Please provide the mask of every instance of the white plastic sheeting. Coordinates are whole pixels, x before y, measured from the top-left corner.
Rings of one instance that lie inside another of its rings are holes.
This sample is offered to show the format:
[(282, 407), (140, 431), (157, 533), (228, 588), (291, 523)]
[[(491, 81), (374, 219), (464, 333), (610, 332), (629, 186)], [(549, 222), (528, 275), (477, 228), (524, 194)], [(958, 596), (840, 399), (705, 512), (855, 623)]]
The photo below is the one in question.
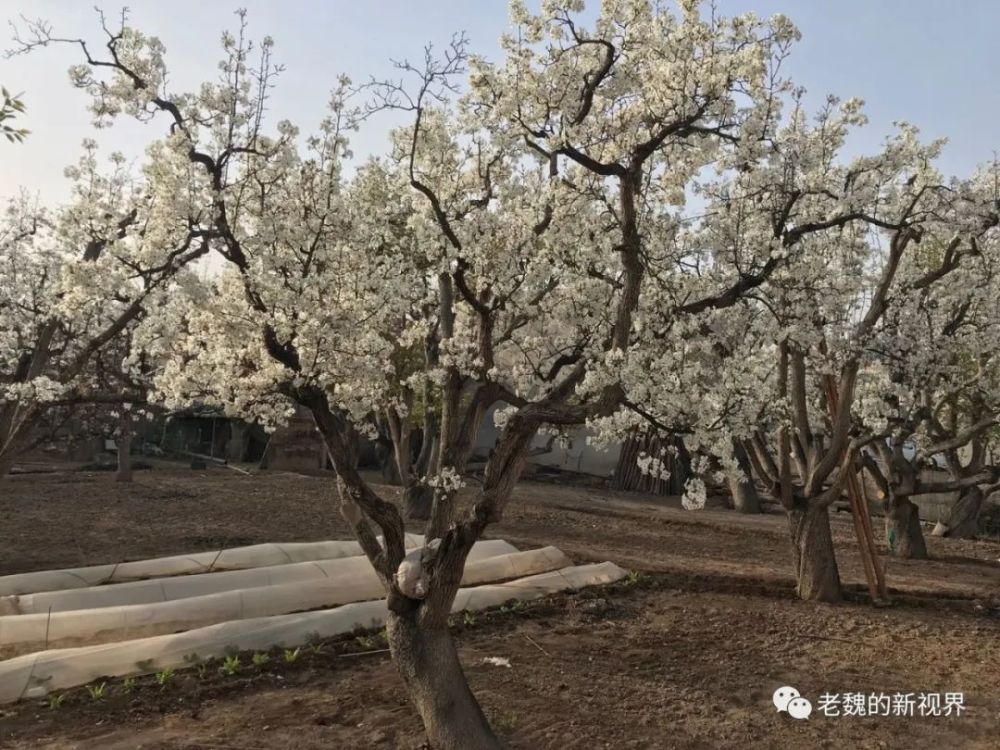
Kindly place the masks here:
[[(0, 577), (0, 596), (5, 596), (81, 588), (153, 578), (247, 569), (357, 556), (364, 554), (357, 541), (324, 541), (304, 543), (269, 543), (190, 554), (111, 564), (17, 574)], [(406, 548), (413, 548), (423, 544), (423, 535), (406, 533)]]
[[(222, 657), (232, 650), (267, 650), (275, 646), (294, 647), (307, 643), (314, 637), (328, 637), (351, 632), (358, 628), (378, 628), (384, 624), (385, 601), (378, 600), (344, 605), (333, 609), (228, 622), (179, 633), (95, 646), (43, 651), (0, 662), (0, 704), (26, 698), (39, 698), (50, 692), (85, 684), (99, 678), (152, 673), (167, 668), (183, 667), (197, 660)], [(611, 562), (574, 567), (518, 579), (506, 583), (485, 585), (459, 590), (452, 610), (477, 610), (500, 605), (512, 599), (527, 601), (565, 590), (613, 582), (624, 577), (626, 572)]]
[[(347, 581), (371, 572), (370, 563), (364, 555), (231, 571), (185, 575), (168, 578), (160, 578), (110, 585), (0, 597), (0, 615), (47, 614), (75, 610), (145, 604), (176, 600), (235, 590), (319, 580)], [(468, 559), (472, 561), (518, 551), (504, 540), (484, 540), (474, 544)]]
[[(348, 577), (338, 576), (325, 579), (235, 590), (165, 602), (68, 611), (49, 614), (13, 615), (0, 617), (0, 651), (10, 655), (51, 648), (60, 648), (146, 637), (192, 629), (223, 622), (283, 614), (381, 598), (385, 595), (382, 585), (366, 558), (348, 558), (361, 560), (366, 564)], [(568, 567), (573, 563), (554, 546), (541, 549), (490, 556), (469, 562), (464, 571), (462, 585), (468, 586), (507, 580)], [(478, 550), (480, 557), (486, 550), (502, 548), (494, 544), (480, 543)]]

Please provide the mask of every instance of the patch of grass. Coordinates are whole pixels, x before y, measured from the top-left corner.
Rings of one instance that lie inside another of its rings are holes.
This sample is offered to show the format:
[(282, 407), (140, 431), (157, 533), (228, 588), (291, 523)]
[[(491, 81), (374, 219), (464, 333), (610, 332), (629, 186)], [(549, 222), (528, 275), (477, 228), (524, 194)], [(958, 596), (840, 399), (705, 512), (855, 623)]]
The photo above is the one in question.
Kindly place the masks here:
[(627, 574), (623, 580), (623, 584), (627, 587), (634, 587), (645, 583), (648, 581), (648, 577), (639, 571), (631, 570)]
[(285, 663), (291, 664), (296, 662), (300, 656), (301, 650), (300, 648), (295, 648), (294, 650), (288, 649), (283, 650), (283, 658)]
[(239, 672), (241, 665), (239, 657), (235, 655), (231, 655), (226, 657), (219, 670), (225, 675), (232, 676)]
[(504, 711), (496, 713), (492, 721), (493, 726), (498, 730), (505, 733), (512, 732), (517, 726), (519, 722), (518, 716), (515, 713)]
[(87, 685), (86, 689), (92, 700), (96, 702), (102, 700), (105, 694), (106, 682), (101, 682), (100, 684), (94, 685)]
[(126, 695), (131, 694), (135, 689), (136, 683), (135, 678), (131, 677), (126, 677), (122, 683), (122, 693)]
[(156, 673), (155, 677), (158, 685), (162, 688), (167, 686), (173, 679), (175, 674), (173, 669), (168, 667)]
[(270, 661), (270, 657), (267, 653), (261, 652), (255, 652), (251, 658), (252, 664), (256, 667), (262, 667)]
[(526, 606), (523, 601), (514, 599), (500, 606), (499, 611), (500, 614), (518, 613), (525, 610)]
[(53, 710), (61, 707), (65, 699), (66, 693), (53, 693), (48, 696), (48, 707)]

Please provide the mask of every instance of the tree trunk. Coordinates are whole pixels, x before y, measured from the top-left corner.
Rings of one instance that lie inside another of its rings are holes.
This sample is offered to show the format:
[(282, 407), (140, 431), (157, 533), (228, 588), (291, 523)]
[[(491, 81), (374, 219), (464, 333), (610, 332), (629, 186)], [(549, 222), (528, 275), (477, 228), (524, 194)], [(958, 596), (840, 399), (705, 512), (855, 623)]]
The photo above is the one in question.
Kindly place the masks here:
[(7, 425), (5, 430), (0, 433), (0, 445), (3, 449), (0, 453), (0, 479), (7, 477), (16, 464), (25, 445), (26, 437), (35, 425), (36, 419), (25, 417), (20, 422), (20, 426), (14, 427)]
[(744, 448), (738, 441), (734, 440), (733, 445), (734, 455), (740, 467), (741, 475), (737, 479), (730, 478), (728, 481), (733, 500), (733, 506), (736, 511), (749, 514), (763, 512), (760, 499), (753, 481), (752, 469), (749, 458)]
[(908, 497), (891, 495), (884, 505), (886, 536), (887, 545), (891, 554), (897, 557), (907, 559), (928, 559), (928, 553), (919, 517), (919, 509)]
[(979, 487), (974, 486), (962, 490), (960, 495), (950, 509), (946, 517), (940, 520), (932, 533), (936, 536), (941, 536), (953, 538), (973, 538), (979, 533), (978, 521), (986, 497)]
[(411, 482), (405, 489), (403, 495), (404, 506), (406, 517), (410, 520), (416, 520), (425, 521), (430, 519), (433, 504), (434, 492), (433, 488), (421, 482)]
[(430, 745), (435, 750), (498, 750), (501, 746), (469, 686), (459, 661), (453, 640), (446, 626), (438, 628), (419, 627), (415, 613), (401, 614), (389, 611), (387, 622), (387, 636), (393, 658), (423, 721)]
[(762, 513), (762, 508), (759, 496), (752, 481), (745, 477), (738, 479), (729, 478), (728, 482), (733, 501), (733, 507), (737, 512), (749, 514)]
[(123, 409), (120, 416), (119, 433), (117, 444), (117, 465), (116, 482), (125, 483), (132, 483), (133, 477), (131, 458), (132, 432), (131, 417), (129, 410)]
[(800, 500), (797, 506), (788, 512), (793, 548), (793, 557), (797, 584), (796, 591), (800, 599), (827, 602), (838, 602), (841, 598), (841, 588), (838, 568), (830, 529), (828, 507)]
[(10, 453), (0, 454), (0, 482), (3, 482), (9, 474), (15, 463), (15, 457), (12, 452)]

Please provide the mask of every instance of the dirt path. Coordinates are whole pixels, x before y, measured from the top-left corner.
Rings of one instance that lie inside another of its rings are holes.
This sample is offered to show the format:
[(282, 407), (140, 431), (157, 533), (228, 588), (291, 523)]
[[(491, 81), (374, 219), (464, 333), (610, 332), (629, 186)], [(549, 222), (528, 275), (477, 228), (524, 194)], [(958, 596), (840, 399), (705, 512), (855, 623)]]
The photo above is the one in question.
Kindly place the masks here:
[[(456, 628), (464, 663), (475, 691), (504, 738), (515, 748), (995, 748), (1000, 711), (1000, 626), (994, 602), (1000, 577), (1000, 545), (930, 539), (933, 562), (889, 562), (889, 583), (901, 593), (888, 610), (855, 603), (834, 607), (802, 603), (792, 599), (788, 544), (783, 515), (745, 517), (723, 511), (687, 512), (664, 500), (530, 482), (521, 486), (505, 520), (490, 531), (522, 547), (554, 543), (576, 560), (608, 559), (652, 575), (638, 585), (582, 592), (503, 614), (486, 615)], [(0, 720), (0, 746), (66, 748), (418, 748), (423, 740), (420, 725), (385, 654), (354, 656), (306, 655), (295, 665), (270, 665), (235, 678), (183, 676), (164, 689), (148, 681), (130, 695), (120, 695), (116, 684), (100, 703), (75, 690), (58, 710), (41, 703), (19, 704)], [(0, 516), (6, 541), (0, 549), (0, 572), (85, 564), (273, 540), (304, 540), (345, 536), (327, 479), (272, 475), (253, 477), (156, 469), (130, 487), (115, 485), (110, 476), (50, 475), (12, 480), (0, 496)], [(797, 722), (774, 711), (769, 697), (783, 683), (795, 686), (816, 705), (821, 693), (963, 692), (967, 711), (960, 717), (814, 717)], [(848, 585), (860, 590), (862, 578), (846, 516), (833, 522), (842, 574)], [(511, 669), (486, 665), (486, 655), (510, 658)]]

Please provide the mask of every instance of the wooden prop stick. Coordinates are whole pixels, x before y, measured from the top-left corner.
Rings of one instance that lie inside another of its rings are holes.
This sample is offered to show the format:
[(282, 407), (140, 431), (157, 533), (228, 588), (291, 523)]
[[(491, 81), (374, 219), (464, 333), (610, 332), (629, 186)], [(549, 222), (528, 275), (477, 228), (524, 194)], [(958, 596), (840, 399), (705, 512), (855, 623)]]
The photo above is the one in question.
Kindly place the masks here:
[[(868, 506), (863, 497), (856, 473), (852, 471), (847, 480), (847, 490), (852, 517), (869, 592), (873, 602), (888, 599), (884, 568), (879, 564), (877, 548), (872, 529), (871, 520)], [(839, 398), (835, 384), (831, 375), (824, 378), (829, 411), (834, 420), (838, 409)]]

